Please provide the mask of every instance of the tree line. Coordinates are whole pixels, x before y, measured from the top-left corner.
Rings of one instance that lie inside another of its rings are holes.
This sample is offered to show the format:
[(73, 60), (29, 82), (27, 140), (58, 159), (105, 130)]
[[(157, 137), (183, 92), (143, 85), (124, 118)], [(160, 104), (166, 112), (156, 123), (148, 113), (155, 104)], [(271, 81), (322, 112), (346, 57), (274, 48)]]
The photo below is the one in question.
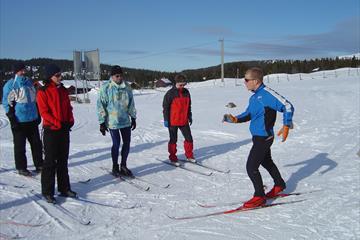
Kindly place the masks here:
[[(299, 73), (309, 73), (315, 70), (331, 70), (346, 67), (360, 67), (360, 59), (354, 58), (325, 58), (306, 60), (273, 60), (251, 61), (243, 61), (224, 63), (224, 76), (227, 78), (243, 77), (247, 68), (257, 66), (263, 69), (265, 74), (284, 73), (292, 74)], [(15, 62), (22, 61), (28, 68), (28, 75), (36, 80), (42, 80), (44, 75), (43, 69), (46, 64), (53, 63), (59, 66), (63, 72), (63, 79), (74, 79), (73, 70), (73, 60), (64, 60), (44, 58), (34, 58), (29, 60), (0, 59), (0, 81), (1, 83), (13, 77), (12, 67)], [(122, 66), (125, 78), (129, 81), (134, 82), (141, 87), (152, 87), (154, 81), (164, 77), (173, 80), (175, 76), (179, 72), (173, 72), (157, 71), (142, 69), (128, 68)], [(220, 78), (221, 74), (220, 65), (192, 70), (183, 70), (181, 73), (185, 74), (190, 82), (194, 82), (203, 81), (209, 79), (213, 79)], [(101, 64), (100, 68), (101, 70), (100, 78), (103, 80), (109, 79), (111, 65)]]

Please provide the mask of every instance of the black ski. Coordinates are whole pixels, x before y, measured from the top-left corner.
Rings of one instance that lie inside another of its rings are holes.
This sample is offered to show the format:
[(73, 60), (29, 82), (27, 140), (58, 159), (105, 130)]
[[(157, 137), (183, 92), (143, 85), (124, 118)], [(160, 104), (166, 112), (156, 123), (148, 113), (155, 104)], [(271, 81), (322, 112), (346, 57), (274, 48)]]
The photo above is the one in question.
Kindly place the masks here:
[(169, 165), (175, 167), (181, 168), (181, 169), (195, 173), (206, 176), (211, 176), (213, 172), (209, 172), (207, 173), (199, 171), (189, 168), (188, 168), (183, 165), (177, 166), (173, 164), (168, 161), (160, 160), (161, 159), (156, 159), (156, 160)]
[(228, 170), (223, 170), (207, 165), (205, 165), (201, 163), (197, 162), (193, 162), (183, 159), (179, 159), (179, 161), (184, 162), (190, 163), (195, 165), (203, 167), (208, 169), (211, 170), (222, 173), (230, 173), (230, 169)]
[[(85, 199), (87, 198), (83, 198), (78, 196), (79, 197), (73, 198), (66, 198), (68, 199), (72, 199), (74, 200), (88, 203), (101, 206), (113, 208), (128, 209), (133, 209), (137, 207), (139, 205), (135, 204), (133, 206), (127, 207), (120, 206), (108, 204), (103, 203), (91, 200)], [(63, 197), (61, 196), (59, 195), (59, 197)]]
[(234, 213), (238, 213), (242, 212), (255, 210), (259, 209), (266, 208), (283, 205), (294, 203), (298, 203), (306, 200), (298, 200), (296, 201), (290, 201), (286, 202), (274, 203), (266, 204), (262, 206), (251, 208), (245, 208), (241, 207), (232, 209), (219, 211), (210, 213), (196, 215), (184, 216), (180, 217), (167, 215), (170, 219), (177, 220), (184, 220), (195, 219), (213, 216), (221, 215), (225, 215)]
[[(58, 204), (50, 204), (49, 202), (48, 206), (51, 206), (57, 209), (61, 212), (66, 215), (70, 218), (79, 223), (83, 225), (88, 225), (92, 222), (89, 220), (84, 219), (73, 213), (69, 211), (69, 210), (62, 206)], [(41, 195), (37, 193), (33, 190), (31, 190), (30, 193), (32, 193), (34, 196), (43, 201), (46, 202), (42, 197)]]
[(145, 191), (149, 191), (150, 189), (150, 187), (148, 186), (144, 186), (137, 183), (131, 180), (133, 179), (137, 179), (135, 178), (126, 177), (119, 175), (121, 176), (114, 176), (110, 170), (104, 167), (100, 167), (102, 170), (106, 171), (110, 174), (117, 178), (118, 179), (122, 180), (122, 181), (126, 182), (131, 185), (140, 190)]
[(146, 180), (137, 176), (134, 176), (135, 179), (142, 182), (152, 185), (156, 187), (163, 188), (169, 188), (170, 186), (170, 184), (164, 185), (157, 184), (157, 183)]

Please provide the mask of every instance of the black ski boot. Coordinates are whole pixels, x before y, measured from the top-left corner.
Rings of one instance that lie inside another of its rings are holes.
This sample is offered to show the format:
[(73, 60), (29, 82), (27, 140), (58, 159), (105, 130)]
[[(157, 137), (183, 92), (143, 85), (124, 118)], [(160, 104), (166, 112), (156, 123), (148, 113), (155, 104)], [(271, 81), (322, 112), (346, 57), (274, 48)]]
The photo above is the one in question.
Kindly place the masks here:
[(124, 165), (122, 165), (121, 168), (120, 175), (127, 177), (134, 178), (134, 176), (132, 172)]
[(28, 176), (32, 176), (32, 174), (29, 170), (25, 169), (19, 169), (18, 172), (19, 175)]
[(43, 195), (43, 198), (49, 203), (56, 204), (56, 199), (51, 195)]
[(120, 175), (120, 173), (119, 164), (113, 164), (112, 173), (112, 175), (116, 176), (114, 177), (119, 177)]
[(65, 197), (76, 198), (78, 197), (76, 192), (72, 191), (73, 190), (69, 190), (65, 192), (60, 192), (59, 196)]

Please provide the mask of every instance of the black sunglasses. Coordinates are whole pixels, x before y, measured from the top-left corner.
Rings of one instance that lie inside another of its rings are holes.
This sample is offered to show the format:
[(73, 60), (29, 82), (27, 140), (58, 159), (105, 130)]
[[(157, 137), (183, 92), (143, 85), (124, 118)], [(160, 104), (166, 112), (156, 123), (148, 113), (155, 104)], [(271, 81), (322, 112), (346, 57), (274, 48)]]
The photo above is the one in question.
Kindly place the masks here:
[(248, 82), (254, 80), (256, 79), (245, 79), (247, 78), (243, 79), (246, 81), (244, 82)]

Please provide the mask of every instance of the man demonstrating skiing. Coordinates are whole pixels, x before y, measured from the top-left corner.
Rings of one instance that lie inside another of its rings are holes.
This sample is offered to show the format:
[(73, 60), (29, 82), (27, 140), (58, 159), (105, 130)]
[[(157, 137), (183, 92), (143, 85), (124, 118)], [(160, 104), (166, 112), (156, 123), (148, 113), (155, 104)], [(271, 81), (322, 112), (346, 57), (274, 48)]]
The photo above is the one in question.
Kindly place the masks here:
[[(250, 131), (252, 135), (253, 146), (250, 151), (246, 165), (247, 173), (253, 184), (255, 191), (253, 198), (243, 204), (243, 208), (252, 208), (261, 206), (266, 204), (266, 199), (275, 197), (287, 187), (277, 167), (273, 161), (271, 155), (271, 146), (274, 140), (274, 133), (273, 129), (276, 119), (276, 111), (283, 113), (283, 126), (278, 133), (278, 136), (282, 135), (283, 143), (287, 138), (289, 130), (293, 127), (292, 119), (294, 111), (292, 104), (282, 96), (264, 85), (263, 80), (263, 71), (259, 68), (250, 68), (245, 75), (245, 84), (248, 90), (254, 93), (249, 100), (249, 104), (245, 112), (236, 116), (229, 114), (225, 114), (223, 121), (231, 123), (240, 123), (250, 121)], [(260, 164), (266, 169), (274, 180), (274, 186), (268, 193), (264, 193), (262, 178), (259, 171)]]

